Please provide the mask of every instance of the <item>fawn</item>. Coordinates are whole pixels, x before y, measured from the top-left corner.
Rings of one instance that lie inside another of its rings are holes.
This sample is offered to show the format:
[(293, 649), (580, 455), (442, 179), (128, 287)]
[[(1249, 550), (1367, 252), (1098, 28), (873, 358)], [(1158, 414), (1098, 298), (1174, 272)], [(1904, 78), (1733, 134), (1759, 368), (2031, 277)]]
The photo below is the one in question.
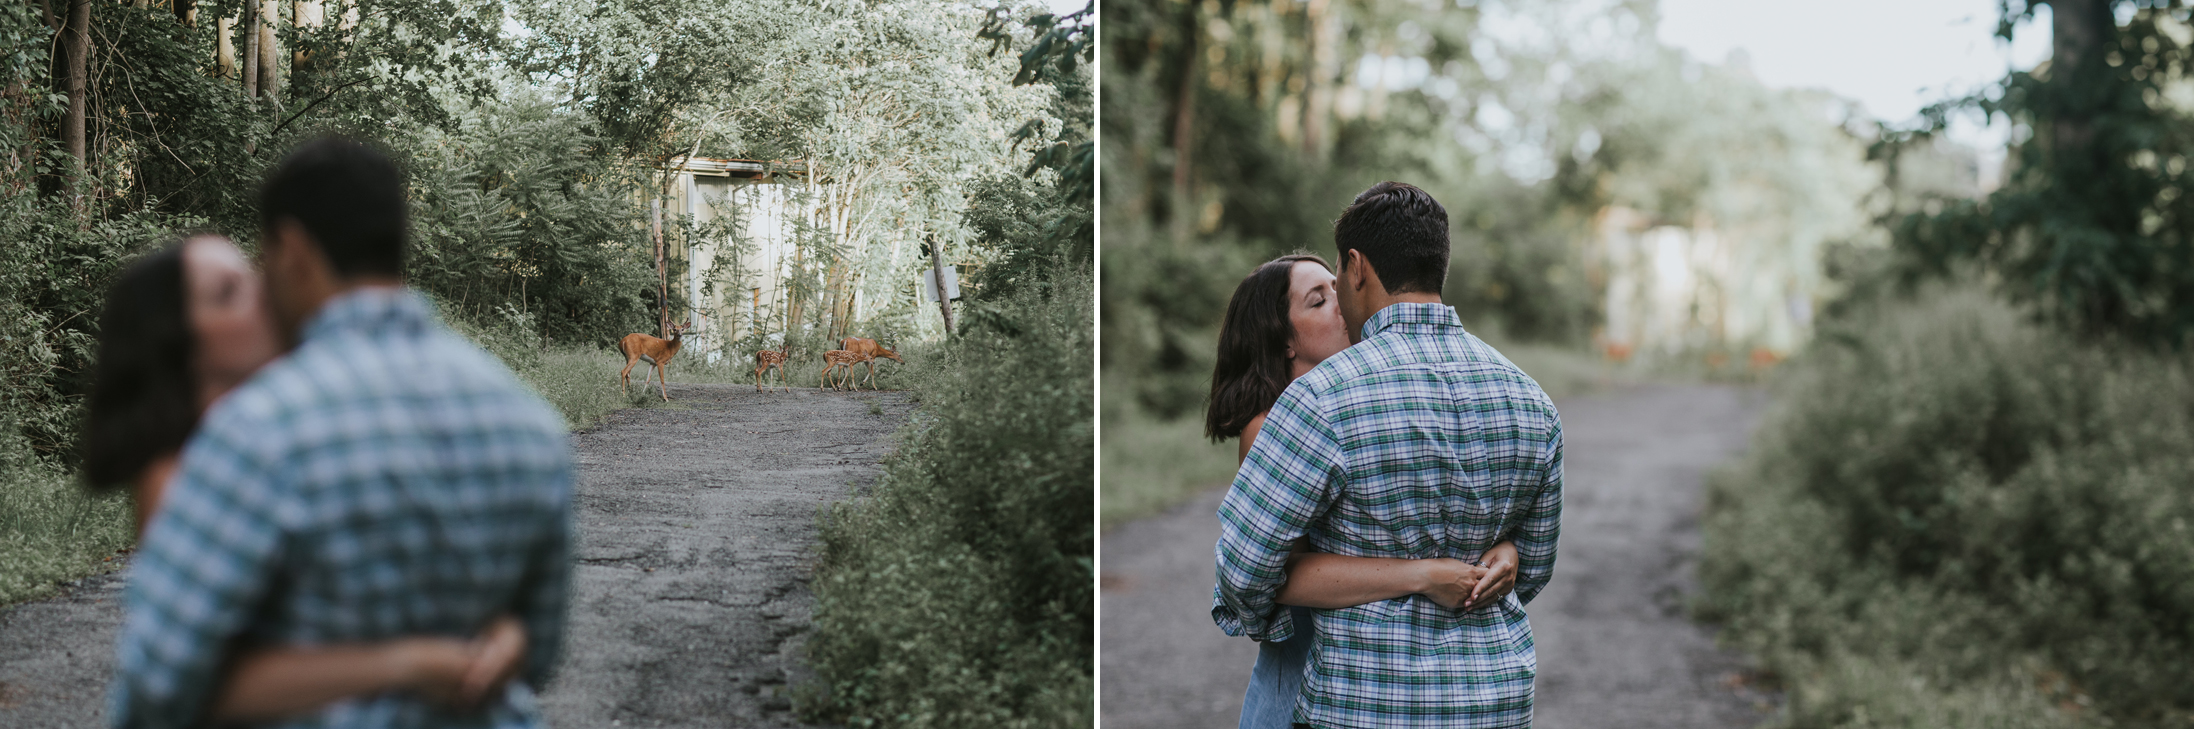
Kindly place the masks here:
[(757, 392), (763, 391), (762, 378), (765, 372), (775, 370), (777, 377), (786, 383), (785, 387), (789, 390), (789, 378), (786, 373), (785, 365), (789, 357), (790, 346), (788, 342), (783, 345), (783, 349), (777, 350), (764, 349), (756, 352), (756, 367), (755, 371)]
[(858, 389), (858, 383), (854, 381), (852, 366), (872, 359), (871, 355), (849, 350), (832, 350), (824, 353), (824, 358), (827, 365), (823, 372), (823, 384), (827, 384), (831, 372), (841, 367), (845, 370), (844, 378), (847, 383), (852, 384), (853, 389)]

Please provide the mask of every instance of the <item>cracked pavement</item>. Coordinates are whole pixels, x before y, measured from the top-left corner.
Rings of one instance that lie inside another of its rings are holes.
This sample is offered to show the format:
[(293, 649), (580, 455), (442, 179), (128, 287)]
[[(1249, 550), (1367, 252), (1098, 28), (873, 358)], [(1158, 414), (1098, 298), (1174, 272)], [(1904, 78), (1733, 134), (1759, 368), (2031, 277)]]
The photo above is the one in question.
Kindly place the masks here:
[[(804, 727), (790, 710), (790, 688), (810, 679), (802, 649), (815, 602), (809, 590), (820, 506), (853, 497), (873, 481), (912, 405), (903, 393), (841, 393), (809, 389), (758, 393), (749, 385), (671, 385), (670, 407), (615, 412), (594, 428), (572, 434), (579, 474), (573, 605), (560, 670), (540, 699), (551, 727)], [(81, 579), (58, 597), (0, 609), (0, 727), (102, 727), (103, 689), (113, 666), (113, 640), (121, 619), (119, 573)]]

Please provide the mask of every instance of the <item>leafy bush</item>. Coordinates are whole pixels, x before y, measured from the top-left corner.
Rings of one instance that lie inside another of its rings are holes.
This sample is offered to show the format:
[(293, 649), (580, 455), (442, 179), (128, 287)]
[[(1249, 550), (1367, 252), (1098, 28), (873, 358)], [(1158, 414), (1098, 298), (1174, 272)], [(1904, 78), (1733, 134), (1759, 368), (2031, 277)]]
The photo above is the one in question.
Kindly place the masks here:
[(1093, 718), (1093, 592), (1091, 355), (1093, 343), (1088, 270), (1078, 266), (1053, 274), (1048, 296), (1031, 287), (1006, 300), (969, 307), (957, 338), (931, 358), (914, 390), (924, 406), (905, 430), (870, 498), (836, 505), (822, 516), (823, 554), (814, 586), (819, 602), (809, 650), (827, 689), (802, 696), (803, 712), (860, 727), (1062, 727), (1091, 725)]
[(1860, 305), (1822, 326), (1813, 349), (1789, 368), (1776, 409), (1742, 462), (1713, 481), (1708, 506), (1704, 610), (1792, 684), (1791, 726), (1968, 726), (2055, 725), (2119, 722), (2150, 726), (2194, 723), (2194, 564), (2194, 367), (2129, 345), (2094, 343), (2030, 323), (2021, 313), (1968, 286)]

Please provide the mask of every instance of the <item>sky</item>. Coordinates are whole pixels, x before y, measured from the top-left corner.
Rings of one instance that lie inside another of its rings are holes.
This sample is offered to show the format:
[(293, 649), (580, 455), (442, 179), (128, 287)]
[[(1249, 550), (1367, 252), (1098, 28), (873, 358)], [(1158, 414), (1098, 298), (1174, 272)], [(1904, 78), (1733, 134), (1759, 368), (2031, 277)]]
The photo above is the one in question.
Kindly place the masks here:
[[(2011, 67), (2028, 69), (2049, 54), (2049, 18), (2046, 6), (2006, 44), (1993, 36), (1998, 18), (1998, 0), (1660, 0), (1659, 39), (1705, 62), (1722, 63), (1738, 48), (1748, 55), (1755, 76), (1769, 86), (1823, 88), (1859, 103), (1871, 116), (1894, 125), (1909, 126), (1923, 106), (1999, 78)], [(1976, 121), (1953, 126), (1951, 139), (1989, 151), (2002, 148), (2009, 131), (2002, 123), (1986, 130)]]

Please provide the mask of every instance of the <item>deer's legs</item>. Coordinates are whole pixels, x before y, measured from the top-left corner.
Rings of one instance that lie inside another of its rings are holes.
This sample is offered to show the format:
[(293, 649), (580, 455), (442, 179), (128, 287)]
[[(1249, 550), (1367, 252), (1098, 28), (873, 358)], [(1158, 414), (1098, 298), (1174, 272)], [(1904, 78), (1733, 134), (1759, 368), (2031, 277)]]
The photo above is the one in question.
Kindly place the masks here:
[(629, 397), (629, 374), (631, 370), (637, 362), (637, 358), (628, 359), (628, 363), (623, 369), (620, 376), (621, 386), (621, 392), (625, 397)]
[(658, 384), (661, 396), (664, 401), (668, 403), (667, 390), (667, 365), (660, 363), (655, 366), (656, 384)]

